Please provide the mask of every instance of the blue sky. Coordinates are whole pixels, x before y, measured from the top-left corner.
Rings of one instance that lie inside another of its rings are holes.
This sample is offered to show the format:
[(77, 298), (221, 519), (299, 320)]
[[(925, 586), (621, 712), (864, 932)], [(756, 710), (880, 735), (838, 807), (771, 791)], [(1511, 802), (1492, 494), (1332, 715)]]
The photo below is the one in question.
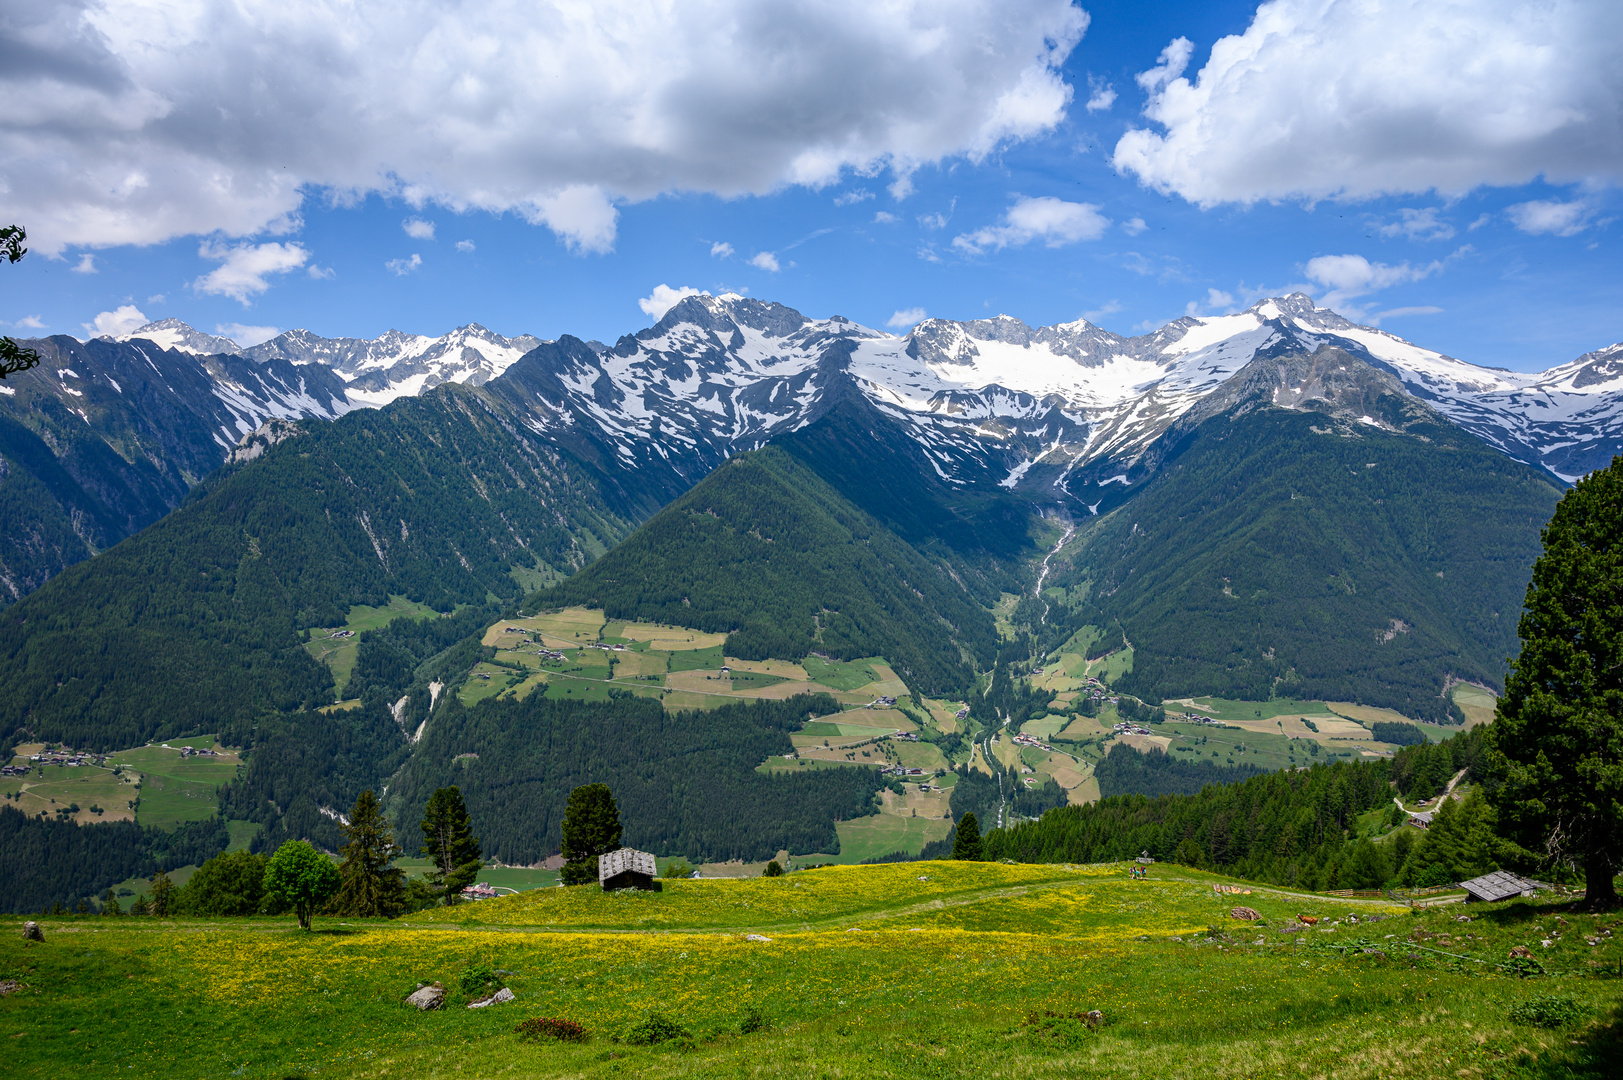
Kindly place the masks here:
[[(550, 71), (576, 88), (514, 121), (483, 105), (438, 107), (470, 78), (464, 73), (372, 125), (392, 80), (418, 76), (360, 60), (322, 103), (291, 86), (233, 110), (223, 73), (161, 83), (123, 43), (153, 28), (120, 24), (89, 2), (80, 23), (30, 36), (43, 54), (80, 50), (119, 75), (103, 109), (117, 139), (48, 138), (51, 120), (0, 120), (1, 215), (29, 226), (35, 253), (0, 273), (0, 319), (12, 335), (88, 332), (171, 316), (250, 341), (287, 328), (367, 338), (392, 328), (435, 335), (472, 321), (504, 333), (613, 338), (651, 323), (655, 287), (730, 290), (880, 327), (1008, 312), (1034, 325), (1084, 318), (1120, 333), (1140, 333), (1186, 313), (1214, 314), (1295, 288), (1425, 346), (1478, 363), (1536, 371), (1623, 338), (1623, 260), (1619, 256), (1619, 20), (1613, 4), (1555, 2), (1546, 25), (1521, 26), (1488, 3), (1405, 2), (1244, 4), (1011, 2), (926, 4), (935, 38), (849, 13), (845, 25), (805, 29), (842, 47), (815, 50), (741, 1), (674, 5), (736, 20), (724, 42), (610, 28), (623, 72), (570, 74), (567, 58), (483, 78), (491, 101), (523, 100)], [(635, 85), (639, 63), (679, 68), (651, 108)], [(525, 22), (529, 7), (490, 4), (476, 23), (499, 32)], [(708, 82), (704, 66), (749, 45), (771, 60), (745, 62)], [(201, 30), (164, 24), (181, 65)], [(197, 4), (197, 18), (230, 45), (215, 4)], [(440, 11), (422, 33), (443, 42), (447, 25)], [(310, 52), (309, 37), (285, 39), (288, 51)], [(919, 60), (919, 40), (950, 42)], [(998, 63), (973, 47), (992, 35)], [(378, 144), (335, 166), (355, 142)], [(792, 86), (770, 81), (798, 64)]]

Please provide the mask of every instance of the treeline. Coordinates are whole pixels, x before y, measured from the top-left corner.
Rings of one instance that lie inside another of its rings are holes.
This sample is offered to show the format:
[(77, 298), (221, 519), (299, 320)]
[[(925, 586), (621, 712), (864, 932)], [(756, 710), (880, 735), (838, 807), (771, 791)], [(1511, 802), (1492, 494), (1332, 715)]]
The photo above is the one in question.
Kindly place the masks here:
[(1323, 416), (1263, 408), (1240, 417), (1217, 416), (1171, 441), (1163, 469), (1130, 503), (1095, 523), (1056, 560), (1053, 584), (1091, 590), (1079, 605), (1114, 645), (1124, 633), (1134, 646), (1134, 665), (1116, 688), (1153, 702), (1200, 693), (1255, 701), (1280, 696), (1363, 702), (1442, 724), (1462, 719), (1440, 691), (1449, 675), (1496, 686), (1503, 674), (1502, 658), (1517, 652), (1516, 620), (1539, 537), (1562, 491), (1546, 474), (1515, 462), (1458, 429), (1433, 422), (1412, 427), (1412, 435), (1360, 427), (1357, 439), (1322, 435)]
[(576, 604), (604, 608), (609, 618), (642, 619), (726, 633), (725, 653), (747, 659), (800, 659), (812, 652), (846, 660), (882, 654), (909, 685), (930, 694), (958, 693), (972, 685), (973, 669), (963, 658), (966, 649), (981, 665), (992, 662), (997, 644), (992, 619), (953, 577), (852, 504), (810, 470), (775, 447), (736, 456), (580, 574), (527, 600), (525, 611)]
[[(985, 838), (986, 858), (1027, 862), (1102, 862), (1136, 857), (1142, 850), (1154, 857), (1261, 881), (1315, 890), (1419, 883), (1488, 865), (1514, 862), (1518, 850), (1493, 836), (1490, 811), (1479, 788), (1462, 808), (1451, 799), (1437, 816), (1450, 819), (1417, 842), (1401, 834), (1389, 846), (1358, 837), (1358, 817), (1377, 809), (1386, 811), (1389, 825), (1407, 817), (1393, 802), (1394, 790), (1413, 800), (1434, 795), (1461, 768), (1471, 779), (1492, 784), (1483, 767), (1485, 757), (1480, 728), (1440, 744), (1404, 748), (1390, 760), (1315, 765), (1312, 769), (1267, 773), (1234, 783), (1207, 785), (1192, 793), (1110, 796), (1094, 804), (1053, 809), (1039, 820), (989, 832)], [(1101, 769), (1120, 755), (1138, 752), (1117, 746)], [(1150, 753), (1144, 766), (1166, 756)]]
[(1103, 798), (1121, 795), (1139, 795), (1151, 797), (1173, 794), (1192, 795), (1208, 785), (1238, 782), (1266, 773), (1265, 769), (1248, 764), (1220, 765), (1208, 759), (1187, 760), (1168, 752), (1141, 752), (1125, 744), (1117, 743), (1095, 769), (1094, 774)]
[(224, 850), (230, 838), (219, 818), (187, 823), (167, 832), (128, 821), (79, 825), (66, 821), (27, 816), (13, 806), (0, 806), (0, 911), (18, 913), (41, 911), (59, 904), (72, 909), (80, 900), (88, 901), (113, 884), (134, 877), (146, 877), (184, 865), (199, 864)]
[(731, 704), (709, 711), (666, 712), (659, 701), (620, 694), (606, 702), (555, 701), (534, 694), (522, 701), (487, 699), (467, 709), (455, 697), (442, 701), (405, 769), (392, 781), (387, 799), (392, 818), (401, 822), (418, 821), (433, 790), (454, 784), (460, 787), (486, 857), (509, 863), (530, 864), (560, 850), (562, 814), (570, 791), (595, 781), (609, 784), (619, 805), (626, 845), (655, 852), (713, 860), (770, 858), (782, 848), (799, 853), (838, 852), (835, 822), (873, 814), (882, 782), (877, 770), (865, 768), (803, 769), (767, 774), (756, 770), (763, 761), (794, 752), (789, 735), (811, 718), (839, 712), (839, 704), (827, 695), (801, 695), (787, 700)]

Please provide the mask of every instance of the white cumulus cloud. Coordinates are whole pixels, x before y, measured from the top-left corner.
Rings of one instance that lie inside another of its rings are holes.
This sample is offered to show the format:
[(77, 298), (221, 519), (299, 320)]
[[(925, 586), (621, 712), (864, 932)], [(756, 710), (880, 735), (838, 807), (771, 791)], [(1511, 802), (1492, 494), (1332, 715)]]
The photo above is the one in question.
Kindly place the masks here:
[(1457, 233), (1451, 225), (1437, 218), (1438, 210), (1434, 207), (1420, 208), (1403, 208), (1399, 210), (1398, 220), (1376, 226), (1383, 237), (1402, 237), (1415, 240), (1443, 240), (1451, 238)]
[(916, 325), (927, 317), (927, 311), (921, 307), (912, 308), (897, 310), (887, 321), (886, 326), (895, 329), (907, 329)]
[(111, 311), (104, 311), (96, 315), (91, 323), (85, 325), (86, 331), (94, 336), (111, 336), (115, 337), (130, 333), (151, 321), (133, 304), (125, 304)]
[(763, 270), (775, 273), (780, 270), (780, 262), (774, 253), (764, 251), (758, 253), (749, 260), (749, 264)]
[(1021, 245), (1041, 239), (1049, 248), (1086, 240), (1099, 239), (1111, 222), (1101, 214), (1097, 205), (1071, 202), (1048, 196), (1034, 198), (1021, 197), (1005, 214), (1004, 224), (985, 228), (953, 238), (953, 247), (970, 253)]
[(1185, 315), (1193, 317), (1199, 315), (1203, 309), (1210, 312), (1220, 311), (1231, 308), (1234, 304), (1234, 296), (1230, 293), (1214, 288), (1208, 288), (1206, 297), (1201, 300), (1192, 300), (1186, 306)]
[(1365, 318), (1363, 309), (1348, 303), (1359, 297), (1400, 284), (1421, 280), (1442, 270), (1445, 264), (1439, 260), (1418, 267), (1405, 262), (1395, 265), (1371, 262), (1362, 255), (1344, 254), (1312, 258), (1305, 264), (1304, 271), (1311, 281), (1329, 290), (1318, 302), (1321, 306), (1338, 309), (1351, 318)]
[(1558, 201), (1536, 200), (1509, 206), (1506, 212), (1517, 229), (1533, 235), (1547, 233), (1565, 237), (1576, 235), (1589, 226), (1593, 213), (1592, 207), (1582, 201)]
[(385, 267), (397, 276), (407, 276), (422, 266), (423, 261), (418, 253), (414, 253), (408, 258), (399, 258), (386, 261)]
[(455, 247), (458, 252), (467, 253), (471, 253), (476, 250), (476, 246), (474, 242), (470, 240), (461, 240), (456, 242)]
[(663, 283), (654, 287), (649, 297), (638, 299), (638, 306), (647, 315), (656, 320), (662, 318), (669, 309), (686, 297), (691, 296), (708, 294), (699, 289), (688, 286), (673, 288)]
[(349, 201), (375, 192), (454, 210), (514, 211), (554, 230), (575, 252), (605, 251), (614, 243), (619, 204), (678, 190), (737, 196), (891, 170), (900, 186), (923, 165), (963, 156), (978, 161), (1004, 144), (1049, 132), (1064, 118), (1073, 95), (1060, 70), (1087, 28), (1088, 15), (1070, 0), (840, 0), (787, 4), (777, 0), (472, 0), (451, 4), (419, 0), (172, 0), (141, 4), (85, 0), (13, 0), (6, 13), (5, 109), (0, 118), (0, 189), (43, 255), (56, 255), (69, 245), (153, 244), (183, 235), (251, 236), (294, 218), (307, 197)]
[(420, 218), (414, 217), (406, 219), (402, 223), (403, 231), (411, 238), (421, 240), (433, 240), (435, 236), (436, 226), (434, 222)]
[(40, 316), (36, 315), (29, 315), (15, 321), (12, 325), (18, 328), (23, 329), (41, 330), (46, 328), (47, 324), (43, 322)]
[(712, 243), (710, 250), (711, 257), (724, 258), (730, 258), (734, 253), (734, 248), (730, 243), (723, 241)]
[(98, 273), (95, 263), (95, 256), (90, 253), (84, 253), (80, 255), (79, 262), (71, 268), (72, 272), (83, 274), (93, 274)]
[(1086, 111), (1091, 114), (1107, 111), (1113, 106), (1118, 96), (1117, 92), (1108, 81), (1089, 77), (1090, 94), (1085, 104)]
[(1541, 176), (1552, 182), (1602, 182), (1623, 179), (1623, 4), (1605, 0), (1355, 0), (1273, 0), (1260, 6), (1245, 33), (1221, 38), (1194, 79), (1181, 76), (1190, 54), (1173, 42), (1156, 68), (1137, 77), (1150, 96), (1144, 113), (1159, 129), (1132, 129), (1118, 141), (1112, 162), (1150, 187), (1203, 206), (1270, 199), (1353, 197), (1436, 191), (1457, 195), (1480, 185), (1517, 185)]
[(241, 348), (250, 348), (276, 337), (282, 332), (280, 328), (273, 326), (260, 326), (238, 323), (216, 324), (215, 333), (232, 340)]
[(192, 286), (200, 292), (231, 297), (246, 305), (251, 297), (269, 289), (268, 276), (287, 272), (306, 265), (311, 253), (297, 243), (270, 242), (261, 244), (228, 245), (206, 240), (199, 248), (199, 257), (222, 262), (221, 266), (194, 281)]

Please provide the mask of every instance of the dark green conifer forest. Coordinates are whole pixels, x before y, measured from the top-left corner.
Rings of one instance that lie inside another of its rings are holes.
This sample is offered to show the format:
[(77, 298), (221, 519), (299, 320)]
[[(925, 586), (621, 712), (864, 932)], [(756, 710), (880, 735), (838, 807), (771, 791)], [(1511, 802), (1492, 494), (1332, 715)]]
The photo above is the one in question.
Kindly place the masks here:
[(401, 821), (421, 818), (425, 801), (436, 788), (458, 784), (488, 859), (526, 865), (559, 850), (563, 812), (570, 792), (585, 783), (606, 782), (618, 802), (624, 844), (654, 853), (752, 861), (770, 858), (780, 850), (838, 853), (835, 821), (873, 814), (881, 784), (877, 770), (862, 768), (814, 769), (767, 774), (756, 769), (764, 760), (793, 752), (789, 736), (810, 718), (837, 712), (838, 704), (824, 694), (730, 705), (707, 711), (666, 712), (657, 700), (623, 696), (607, 702), (561, 702), (534, 695), (522, 701), (486, 699), (468, 710), (453, 698), (437, 711), (409, 763), (390, 788), (389, 800)]

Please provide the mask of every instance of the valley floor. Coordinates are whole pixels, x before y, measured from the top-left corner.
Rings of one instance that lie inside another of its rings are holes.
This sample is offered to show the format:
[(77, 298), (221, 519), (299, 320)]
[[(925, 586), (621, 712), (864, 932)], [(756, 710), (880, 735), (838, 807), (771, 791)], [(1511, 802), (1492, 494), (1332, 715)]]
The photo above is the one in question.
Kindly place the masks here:
[[(390, 922), (317, 917), (314, 934), (295, 931), (291, 919), (153, 921), (126, 917), (45, 919), (45, 943), (24, 943), (12, 918), (0, 940), (0, 978), (21, 984), (0, 1000), (7, 1075), (326, 1077), (577, 1076), (1437, 1077), (1599, 1076), (1620, 1058), (1618, 1006), (1623, 970), (1618, 920), (1533, 901), (1413, 912), (1380, 899), (1305, 897), (1162, 864), (1132, 881), (1126, 864), (1077, 867), (938, 862), (820, 869), (769, 879), (664, 882), (662, 892), (604, 894), (592, 887), (540, 890)], [(1576, 1022), (1556, 1030), (1512, 1024), (1510, 1009), (1542, 994), (1572, 999)], [(511, 1003), (470, 1011), (460, 976), (480, 964), (497, 971), (518, 997)], [(591, 1033), (586, 1044), (522, 1043), (512, 1028), (533, 1016), (572, 1019)], [(421, 1014), (402, 1002), (419, 984), (435, 980), (451, 989), (446, 1009)], [(629, 1041), (655, 1012), (686, 1033), (652, 1047)], [(1542, 973), (1524, 978), (1503, 966), (1513, 945), (1529, 946)], [(1105, 1022), (1096, 1032), (1077, 1016), (1097, 1008)], [(1236, 904), (1256, 909), (1260, 923), (1232, 918)], [(1300, 931), (1296, 915), (1320, 916), (1318, 927)]]

